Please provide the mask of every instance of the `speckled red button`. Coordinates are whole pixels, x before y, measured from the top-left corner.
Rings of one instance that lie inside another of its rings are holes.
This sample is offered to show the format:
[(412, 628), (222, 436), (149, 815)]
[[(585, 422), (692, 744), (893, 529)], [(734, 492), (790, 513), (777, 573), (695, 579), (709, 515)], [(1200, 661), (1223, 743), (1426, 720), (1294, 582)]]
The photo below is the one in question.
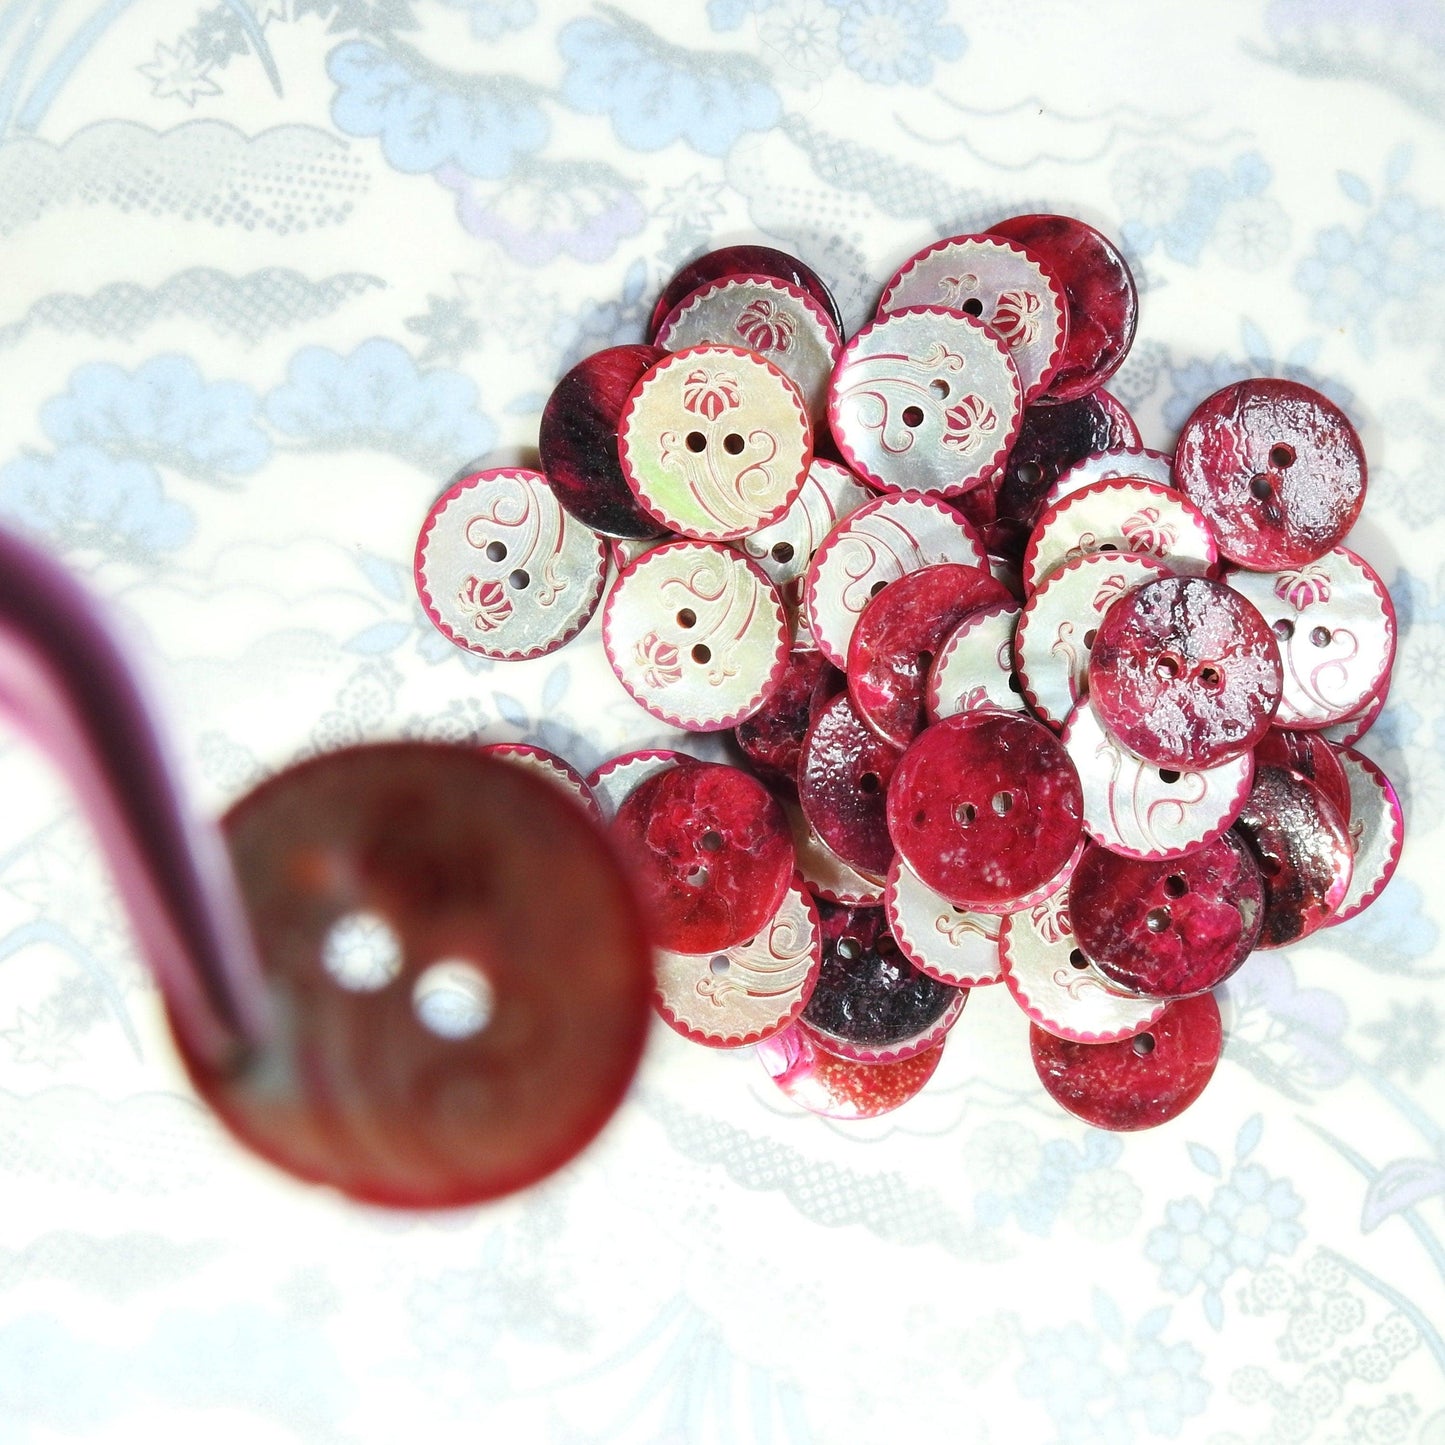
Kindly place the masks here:
[(976, 711), (944, 719), (923, 731), (899, 761), (888, 790), (887, 824), (900, 856), (920, 879), (955, 905), (991, 912), (1005, 911), (1056, 876), (1076, 849), (1081, 829), (1082, 799), (1078, 777), (1061, 744), (1044, 725), (1015, 714)]
[(542, 656), (564, 645), (587, 624), (600, 602), (606, 571), (606, 548), (599, 537), (561, 507), (541, 473), (505, 468), (471, 474), (449, 488), (434, 503), (420, 531), (414, 558), (414, 576), (421, 604), (436, 627), (456, 645), (497, 660), (518, 660)]
[(683, 266), (671, 279), (663, 290), (653, 310), (649, 326), (649, 337), (654, 336), (668, 313), (688, 295), (707, 283), (730, 276), (755, 275), (771, 276), (805, 290), (824, 310), (840, 333), (844, 330), (841, 314), (828, 288), (817, 273), (796, 257), (770, 247), (755, 245), (737, 245), (711, 251)]
[(754, 938), (777, 912), (794, 873), (792, 836), (781, 808), (761, 784), (742, 770), (718, 764), (683, 761), (646, 779), (623, 801), (612, 824), (612, 837), (634, 880), (654, 939), (660, 948), (689, 955), (730, 949)]
[(995, 334), (968, 315), (932, 307), (915, 307), (893, 312), (858, 331), (844, 349), (832, 379), (828, 415), (830, 430), (848, 466), (879, 489), (957, 495), (980, 483), (1002, 464), (1017, 434), (1022, 411), (1022, 392), (1011, 354)]
[(819, 651), (793, 650), (779, 682), (762, 706), (750, 717), (737, 725), (735, 732), (737, 743), (759, 777), (771, 786), (795, 795), (803, 741), (807, 728), (826, 703), (844, 689), (844, 678)]
[(1058, 1038), (1035, 1025), (1030, 1030), (1030, 1047), (1036, 1071), (1048, 1094), (1072, 1115), (1095, 1127), (1115, 1131), (1134, 1131), (1154, 1127), (1178, 1116), (1201, 1095), (1213, 1075), (1224, 1046), (1219, 1007), (1210, 993), (1174, 1001), (1142, 1034), (1115, 1043), (1088, 1044)]
[(924, 883), (896, 856), (889, 874), (884, 904), (890, 931), (907, 958), (924, 973), (952, 986), (973, 987), (999, 982), (1003, 976), (998, 944), (1002, 924), (999, 916), (957, 908)]
[(903, 750), (877, 735), (859, 718), (846, 693), (831, 700), (817, 715), (804, 741), (798, 779), (799, 796), (806, 819), (831, 850), (852, 867), (879, 876), (885, 875), (895, 852), (886, 813), (889, 784)]
[(1079, 944), (1096, 969), (1119, 987), (1157, 997), (1183, 997), (1215, 988), (1237, 970), (1255, 946), (1263, 923), (1264, 895), (1260, 874), (1243, 842), (1226, 833), (1186, 855), (1166, 861), (1123, 857), (1092, 843), (1085, 851), (1070, 881), (1070, 915)]
[(1338, 810), (1343, 821), (1350, 823), (1352, 811), (1350, 782), (1335, 747), (1318, 731), (1290, 730), (1272, 727), (1255, 747), (1254, 757), (1256, 764), (1282, 767), (1318, 785)]
[(618, 424), (627, 401), (643, 375), (667, 354), (661, 347), (626, 344), (596, 352), (573, 367), (555, 387), (544, 407), (539, 425), (538, 446), (542, 469), (557, 499), (568, 512), (594, 531), (617, 538), (644, 539), (655, 537), (664, 529), (639, 505), (624, 476), (618, 454)]
[(1223, 584), (1197, 578), (1163, 578), (1142, 585), (1112, 607), (1099, 626), (1089, 659), (1089, 699), (1105, 729), (1138, 757), (1163, 769), (1213, 768), (1249, 749), (1264, 735), (1277, 709), (1282, 685), (1279, 654), (1274, 635), (1256, 609)]
[(649, 370), (636, 385), (619, 421), (619, 457), (627, 481), (640, 505), (666, 529), (700, 540), (724, 540), (743, 536), (780, 519), (801, 490), (812, 456), (812, 429), (801, 395), (786, 375), (764, 358), (740, 348), (702, 345), (673, 353)]
[(1305, 938), (1330, 921), (1344, 903), (1353, 871), (1353, 849), (1345, 824), (1320, 787), (1286, 769), (1266, 764), (1257, 766), (1252, 791), (1234, 827), (1249, 846), (1262, 877), (1265, 893), (1265, 915), (1258, 948), (1282, 947)]
[(945, 1040), (903, 1060), (891, 1063), (862, 1063), (830, 1053), (802, 1028), (796, 1025), (757, 1045), (757, 1056), (776, 1086), (795, 1104), (818, 1116), (851, 1121), (873, 1118), (893, 1110), (915, 1097), (934, 1075), (942, 1056)]
[(1208, 397), (1187, 420), (1175, 448), (1175, 484), (1199, 506), (1214, 527), (1223, 556), (1248, 568), (1269, 571), (1311, 563), (1341, 542), (1359, 515), (1365, 495), (1366, 463), (1359, 437), (1341, 410), (1321, 394), (1298, 383), (1274, 378), (1257, 378), (1232, 384)]
[(889, 584), (866, 605), (851, 639), (847, 675), (848, 693), (859, 716), (878, 734), (901, 748), (927, 724), (924, 701), (931, 664), (952, 630), (968, 615), (986, 606), (1009, 603), (1009, 592), (985, 570), (958, 564), (943, 564), (922, 569)]
[(975, 611), (953, 629), (938, 652), (929, 671), (924, 702), (929, 721), (985, 707), (994, 707), (1010, 711), (1028, 711), (1022, 695), (1022, 686), (1014, 670), (1014, 640), (1021, 609), (1013, 600)]
[(856, 870), (835, 854), (812, 828), (798, 803), (786, 798), (780, 798), (794, 841), (799, 876), (816, 899), (853, 906), (879, 906), (882, 902), (885, 884), (884, 876)]
[(1097, 390), (1119, 368), (1131, 347), (1137, 323), (1137, 291), (1128, 267), (1119, 251), (1098, 231), (1079, 220), (1063, 216), (1034, 214), (1011, 218), (989, 228), (989, 233), (1014, 241), (1034, 255), (1062, 283), (1068, 302), (1068, 338), (1064, 355), (1046, 397), (1061, 402), (1080, 398)]

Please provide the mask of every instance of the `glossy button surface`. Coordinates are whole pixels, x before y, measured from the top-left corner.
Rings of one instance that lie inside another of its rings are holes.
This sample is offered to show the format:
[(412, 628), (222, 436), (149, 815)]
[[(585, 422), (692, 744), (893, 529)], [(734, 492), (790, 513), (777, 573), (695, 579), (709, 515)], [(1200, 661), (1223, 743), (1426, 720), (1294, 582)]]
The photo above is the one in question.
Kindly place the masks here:
[(1074, 463), (1053, 482), (1045, 497), (1045, 505), (1051, 505), (1064, 496), (1100, 481), (1115, 480), (1140, 480), (1167, 487), (1173, 486), (1172, 456), (1158, 451), (1136, 446), (1097, 451)]
[(1021, 610), (1013, 600), (980, 609), (964, 619), (949, 634), (929, 669), (924, 701), (929, 721), (984, 707), (994, 707), (1012, 711), (1027, 711), (1021, 686), (1014, 672), (1014, 639)]
[(1396, 790), (1379, 766), (1352, 748), (1345, 748), (1339, 756), (1350, 794), (1348, 832), (1354, 856), (1350, 886), (1331, 923), (1344, 922), (1354, 917), (1375, 901), (1388, 885), (1398, 866), (1404, 845), (1405, 819)]
[(757, 1056), (773, 1082), (795, 1104), (816, 1115), (843, 1120), (864, 1120), (892, 1111), (917, 1095), (933, 1076), (940, 1062), (945, 1040), (895, 1063), (861, 1063), (829, 1052), (802, 1028), (796, 1025), (758, 1044)]
[(841, 334), (843, 323), (835, 300), (817, 273), (796, 257), (771, 247), (755, 245), (738, 245), (714, 250), (689, 262), (676, 272), (661, 293), (652, 313), (648, 335), (654, 335), (670, 311), (688, 295), (707, 283), (730, 276), (762, 275), (774, 277), (804, 290), (822, 307)]
[(736, 741), (760, 779), (788, 794), (795, 794), (803, 741), (807, 728), (824, 705), (844, 688), (844, 678), (819, 651), (793, 650), (778, 683), (763, 705), (735, 728)]
[(1003, 972), (998, 949), (1001, 921), (998, 916), (966, 910), (951, 904), (924, 883), (897, 857), (889, 872), (884, 904), (892, 936), (911, 962), (924, 973), (953, 986), (972, 987), (999, 982)]
[(836, 525), (875, 497), (842, 464), (815, 458), (799, 493), (781, 518), (735, 542), (781, 590), (800, 581), (807, 570), (817, 549)]
[(783, 797), (781, 801), (793, 836), (799, 876), (816, 899), (850, 905), (879, 906), (882, 902), (885, 884), (884, 876), (858, 870), (845, 862), (827, 846), (808, 822), (799, 804)]
[(887, 820), (887, 790), (903, 750), (870, 730), (856, 713), (846, 693), (831, 700), (816, 716), (805, 739), (799, 769), (798, 794), (808, 822), (830, 849), (852, 867), (880, 877), (886, 873), (895, 851)]

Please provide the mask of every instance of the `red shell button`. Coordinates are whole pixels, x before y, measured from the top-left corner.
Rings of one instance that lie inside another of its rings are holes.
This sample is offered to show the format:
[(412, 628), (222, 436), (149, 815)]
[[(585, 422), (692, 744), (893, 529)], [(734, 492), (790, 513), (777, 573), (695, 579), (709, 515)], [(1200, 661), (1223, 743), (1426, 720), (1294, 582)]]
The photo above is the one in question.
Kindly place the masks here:
[(646, 779), (623, 801), (612, 824), (612, 837), (631, 872), (657, 945), (673, 952), (693, 954), (725, 950), (753, 939), (777, 912), (793, 875), (795, 859), (791, 833), (781, 807), (758, 781), (741, 770), (719, 764), (685, 761)]
[(1354, 855), (1351, 883), (1344, 899), (1331, 924), (1345, 922), (1367, 908), (1388, 885), (1399, 864), (1404, 844), (1405, 822), (1400, 800), (1391, 782), (1376, 764), (1351, 748), (1345, 748), (1339, 758), (1352, 797), (1348, 829)]
[(1272, 765), (1282, 767), (1318, 785), (1335, 806), (1344, 822), (1349, 823), (1352, 809), (1350, 783), (1342, 763), (1333, 746), (1317, 731), (1291, 730), (1272, 727), (1256, 746), (1254, 754), (1256, 765)]
[(830, 1053), (801, 1027), (796, 1025), (758, 1044), (756, 1054), (775, 1084), (792, 1102), (818, 1116), (843, 1120), (865, 1120), (892, 1111), (917, 1095), (934, 1075), (941, 1059), (945, 1040), (895, 1063), (863, 1063)]
[(765, 782), (795, 796), (803, 742), (807, 728), (826, 703), (844, 689), (844, 677), (821, 652), (795, 649), (789, 656), (780, 681), (760, 709), (735, 728), (736, 741), (757, 775)]
[(1064, 288), (1068, 309), (1068, 335), (1063, 357), (1045, 396), (1056, 402), (1074, 401), (1095, 391), (1120, 367), (1132, 344), (1137, 323), (1137, 291), (1130, 271), (1120, 252), (1099, 231), (1072, 217), (1035, 214), (1011, 218), (989, 228), (990, 233), (1016, 242), (1038, 259)]
[(828, 288), (815, 271), (797, 258), (774, 248), (755, 245), (739, 245), (714, 250), (688, 263), (674, 275), (663, 290), (653, 310), (649, 325), (648, 337), (653, 338), (670, 311), (686, 297), (708, 283), (730, 277), (749, 275), (769, 276), (801, 288), (823, 308), (840, 334), (844, 333), (844, 324), (837, 304)]
[(1341, 542), (1359, 516), (1366, 488), (1366, 462), (1359, 436), (1342, 411), (1320, 393), (1292, 381), (1258, 377), (1225, 387), (1205, 400), (1185, 423), (1175, 451), (1175, 484), (1199, 506), (1213, 525), (1222, 555), (1249, 569), (1269, 571), (1313, 562)]
[(1089, 690), (1094, 709), (1107, 730), (1138, 757), (1161, 768), (1211, 768), (1252, 748), (1266, 732), (1277, 708), (1282, 688), (1281, 663), (1273, 632), (1255, 608), (1223, 584), (1197, 578), (1162, 578), (1142, 585), (1113, 606), (1097, 629), (1089, 664)]
[(1223, 982), (1244, 962), (1258, 939), (1264, 916), (1264, 894), (1259, 872), (1244, 844), (1227, 833), (1185, 856), (1170, 860), (1127, 859), (1091, 843), (1070, 880), (1069, 913), (1079, 945), (1101, 974), (1120, 988), (1157, 997), (1179, 997), (1203, 992)]
[(922, 569), (890, 583), (867, 603), (850, 640), (847, 687), (857, 714), (882, 737), (902, 748), (926, 725), (925, 702), (930, 667), (952, 631), (967, 616), (987, 606), (1009, 603), (1009, 591), (984, 570), (960, 564), (944, 564)]
[(1214, 1074), (1224, 1044), (1219, 1007), (1210, 993), (1174, 1001), (1144, 1032), (1125, 1040), (1102, 1044), (1080, 1043), (1055, 1037), (1037, 1025), (1030, 1026), (1030, 1045), (1035, 1069), (1046, 1091), (1070, 1114), (1096, 1127), (1114, 1131), (1134, 1131), (1157, 1126), (1177, 1116), (1198, 1098)]
[(954, 715), (924, 730), (903, 755), (889, 784), (887, 818), (892, 838), (905, 863), (925, 883), (957, 906), (991, 912), (1005, 911), (1055, 878), (1068, 862), (1081, 837), (1082, 798), (1078, 776), (1063, 746), (1043, 724), (1015, 714), (977, 712)]

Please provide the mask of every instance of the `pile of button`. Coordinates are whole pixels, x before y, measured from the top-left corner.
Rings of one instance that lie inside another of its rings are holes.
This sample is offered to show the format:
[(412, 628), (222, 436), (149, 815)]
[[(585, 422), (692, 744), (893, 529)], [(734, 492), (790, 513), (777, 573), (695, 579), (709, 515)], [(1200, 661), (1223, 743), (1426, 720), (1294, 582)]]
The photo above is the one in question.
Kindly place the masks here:
[(1279, 947), (1352, 917), (1380, 895), (1400, 857), (1404, 819), (1389, 780), (1353, 747), (1385, 705), (1396, 636), (1390, 597), (1369, 564), (1342, 545), (1365, 498), (1366, 462), (1354, 427), (1324, 395), (1283, 379), (1243, 380), (1206, 399), (1185, 424), (1172, 456), (1146, 449), (1127, 411), (1101, 387), (1126, 358), (1138, 317), (1134, 281), (1114, 245), (1082, 221), (1032, 214), (932, 245), (907, 261), (885, 287), (874, 319), (846, 341), (834, 298), (808, 266), (770, 247), (729, 247), (689, 264), (667, 285), (651, 317), (652, 342), (598, 351), (560, 380), (540, 420), (540, 470), (502, 469), (466, 476), (435, 503), (416, 545), (416, 583), (429, 616), (454, 643), (493, 658), (536, 658), (576, 636), (600, 608), (603, 649), (623, 688), (652, 716), (684, 731), (733, 733), (736, 766), (657, 749), (614, 758), (586, 778), (537, 748), (503, 750), (569, 788), (607, 827), (639, 890), (657, 943), (657, 1011), (679, 1034), (713, 1048), (755, 1045), (768, 1074), (802, 1107), (836, 1118), (865, 1118), (900, 1105), (926, 1085), (972, 988), (1003, 983), (1029, 1020), (1032, 1058), (1045, 1090), (1066, 1109), (1100, 1128), (1139, 1129), (1170, 1119), (1200, 1095), (1223, 1047), (1215, 990), (1258, 948)]

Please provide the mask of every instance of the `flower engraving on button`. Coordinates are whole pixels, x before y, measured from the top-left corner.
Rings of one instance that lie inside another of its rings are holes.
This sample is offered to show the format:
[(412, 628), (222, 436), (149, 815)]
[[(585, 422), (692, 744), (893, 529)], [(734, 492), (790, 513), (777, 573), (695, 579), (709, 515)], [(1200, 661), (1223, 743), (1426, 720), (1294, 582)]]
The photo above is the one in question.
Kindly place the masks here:
[(1286, 570), (1279, 573), (1274, 586), (1274, 594), (1301, 612), (1315, 603), (1328, 603), (1332, 594), (1332, 589), (1329, 574), (1325, 568), (1315, 565), (1296, 569)]
[[(557, 505), (538, 506), (532, 487), (515, 477), (502, 476), (491, 486), (483, 504), (467, 523), (463, 534), (470, 545), (486, 553), (489, 561), (510, 563), (507, 586), (520, 590), (530, 589), (531, 598), (539, 607), (549, 607), (569, 588), (569, 579), (561, 565), (566, 517)], [(510, 547), (497, 540), (499, 532), (520, 534)]]
[(1030, 921), (1046, 943), (1055, 945), (1072, 932), (1067, 889), (1053, 894), (1029, 910)]
[(966, 456), (975, 451), (992, 437), (998, 426), (997, 412), (981, 397), (971, 393), (964, 396), (957, 406), (949, 408), (945, 414), (946, 428), (941, 440), (942, 445)]
[(759, 297), (746, 306), (739, 315), (735, 327), (738, 335), (755, 351), (785, 354), (791, 349), (796, 331), (796, 323), (792, 316), (767, 297)]
[(740, 386), (737, 374), (729, 370), (704, 366), (693, 369), (684, 379), (682, 392), (685, 409), (710, 421), (715, 421), (726, 412), (740, 407)]
[[(964, 371), (964, 358), (940, 342), (935, 342), (918, 358), (902, 352), (882, 352), (867, 356), (857, 368), (863, 375), (837, 392), (835, 404), (841, 413), (846, 405), (857, 426), (877, 436), (879, 446), (890, 455), (900, 456), (912, 451), (926, 416), (939, 413), (938, 400), (951, 389), (942, 374), (957, 375)], [(952, 413), (945, 412), (952, 427)]]
[(1136, 553), (1166, 556), (1178, 541), (1178, 529), (1161, 521), (1160, 511), (1153, 507), (1145, 507), (1125, 520), (1121, 525), (1121, 531), (1129, 544), (1129, 550)]
[(495, 580), (485, 580), (476, 576), (469, 576), (457, 593), (458, 606), (470, 617), (472, 626), (479, 632), (496, 631), (512, 614), (513, 608), (500, 582)]
[(634, 649), (634, 655), (643, 681), (650, 687), (660, 689), (681, 680), (683, 674), (678, 649), (658, 636), (655, 632), (649, 632), (638, 641)]
[(1009, 289), (1000, 295), (991, 324), (1012, 351), (1031, 344), (1037, 340), (1043, 328), (1045, 316), (1044, 302), (1037, 292), (1021, 289)]

